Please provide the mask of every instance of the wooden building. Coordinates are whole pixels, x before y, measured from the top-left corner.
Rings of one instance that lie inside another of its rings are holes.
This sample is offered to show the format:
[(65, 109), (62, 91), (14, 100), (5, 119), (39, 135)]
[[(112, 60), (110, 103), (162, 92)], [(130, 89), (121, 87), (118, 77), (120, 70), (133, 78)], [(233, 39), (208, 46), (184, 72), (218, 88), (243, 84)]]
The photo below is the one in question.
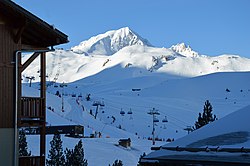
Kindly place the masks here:
[[(0, 3), (0, 159), (1, 165), (9, 166), (24, 165), (45, 165), (45, 144), (46, 102), (46, 62), (45, 55), (53, 46), (69, 42), (68, 41), (68, 37), (63, 33), (53, 27), (26, 10), (16, 4), (10, 0), (1, 0)], [(25, 126), (41, 126), (40, 139), (40, 156), (35, 156), (23, 158), (18, 156), (18, 128)], [(22, 96), (21, 87), (21, 74), (30, 64), (35, 58), (40, 58), (40, 72), (41, 80), (40, 97), (26, 97)], [(34, 54), (25, 62), (23, 64), (21, 56), (23, 52), (30, 52)]]
[(118, 141), (119, 145), (124, 147), (127, 148), (131, 147), (131, 139), (129, 138), (127, 139), (121, 139)]

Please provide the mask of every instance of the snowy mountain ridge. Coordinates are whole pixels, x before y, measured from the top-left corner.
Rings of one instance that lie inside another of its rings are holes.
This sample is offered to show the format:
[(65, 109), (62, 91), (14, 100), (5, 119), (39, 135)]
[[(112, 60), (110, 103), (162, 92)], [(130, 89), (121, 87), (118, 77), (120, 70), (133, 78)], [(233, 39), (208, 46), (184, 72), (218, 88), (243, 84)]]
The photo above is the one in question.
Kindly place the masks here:
[(77, 46), (72, 47), (71, 49), (74, 53), (83, 54), (83, 53), (87, 55), (90, 54), (108, 55), (112, 55), (117, 52), (123, 48), (127, 46), (138, 45), (153, 46), (145, 39), (144, 39), (136, 33), (131, 30), (130, 28), (126, 27), (116, 30), (112, 30), (107, 32), (103, 34), (100, 34), (96, 36), (92, 37), (88, 40), (82, 42)]
[(189, 45), (187, 47), (185, 43), (179, 43), (175, 45), (172, 45), (170, 48), (170, 49), (178, 53), (187, 57), (195, 57), (199, 56), (199, 53), (193, 50)]
[[(164, 75), (165, 78), (170, 79), (178, 77), (193, 77), (212, 73), (223, 72), (250, 71), (250, 59), (233, 55), (223, 55), (214, 57), (206, 56), (188, 57), (179, 54), (170, 49), (151, 47), (145, 46), (135, 45), (126, 47), (111, 56), (101, 55), (83, 56), (82, 54), (78, 54), (71, 51), (57, 50), (55, 52), (47, 53), (47, 81), (60, 82), (71, 82), (92, 76), (98, 76), (100, 81), (105, 81), (107, 79), (112, 79), (114, 80), (119, 79), (119, 75), (126, 75), (128, 78), (139, 77), (150, 75)], [(36, 59), (23, 73), (23, 82), (28, 82), (24, 77), (31, 76), (35, 76), (35, 81), (39, 81), (39, 63)], [(103, 72), (109, 72), (109, 77), (102, 78), (97, 74)], [(172, 77), (166, 77), (166, 75), (171, 76)], [(118, 68), (123, 70), (117, 70)]]
[[(180, 77), (193, 77), (212, 73), (221, 72), (250, 71), (250, 59), (238, 56), (239, 55), (230, 55), (212, 56), (200, 55), (189, 46), (187, 46), (183, 43), (175, 45), (169, 48), (162, 48), (152, 47), (150, 43), (126, 27), (115, 31), (109, 31), (103, 34), (93, 37), (77, 46), (73, 47), (72, 50), (55, 50), (57, 51), (47, 53), (47, 81), (58, 82), (71, 82), (95, 75), (104, 71), (106, 72), (110, 72), (110, 79), (119, 79), (119, 75), (114, 77), (112, 74), (118, 73), (114, 70), (119, 67), (124, 70), (119, 70), (121, 75), (125, 74), (128, 78), (135, 77), (140, 77), (150, 75), (158, 75), (161, 73), (168, 75), (168, 79)], [(35, 76), (35, 81), (39, 81), (39, 63), (36, 59), (23, 74), (23, 82), (29, 81), (24, 77), (31, 76)], [(26, 55), (23, 62), (29, 57)], [(105, 82), (106, 77), (101, 80)]]

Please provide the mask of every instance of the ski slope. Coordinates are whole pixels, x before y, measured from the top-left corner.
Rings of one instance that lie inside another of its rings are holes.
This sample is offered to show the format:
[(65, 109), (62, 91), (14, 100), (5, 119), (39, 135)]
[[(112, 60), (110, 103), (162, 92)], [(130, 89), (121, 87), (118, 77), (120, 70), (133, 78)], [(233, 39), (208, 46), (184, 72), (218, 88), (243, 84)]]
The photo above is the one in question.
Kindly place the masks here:
[[(182, 78), (167, 80), (162, 76), (148, 76), (131, 78), (127, 79), (126, 75), (124, 80), (119, 79), (116, 81), (109, 79), (109, 75), (113, 72), (100, 72), (100, 77), (107, 78), (105, 81), (95, 81), (94, 78), (98, 79), (98, 77), (88, 78), (67, 84), (63, 89), (65, 95), (64, 98), (65, 111), (61, 112), (61, 105), (62, 99), (55, 95), (56, 91), (62, 92), (62, 88), (51, 86), (47, 88), (47, 107), (54, 107), (54, 112), (47, 109), (47, 121), (48, 125), (78, 124), (85, 126), (85, 136), (95, 133), (101, 132), (103, 138), (84, 138), (85, 152), (90, 165), (95, 165), (103, 162), (103, 153), (115, 152), (114, 157), (106, 159), (107, 165), (113, 163), (114, 158), (123, 160), (123, 162), (129, 162), (124, 165), (136, 165), (140, 155), (144, 152), (149, 153), (152, 142), (147, 138), (152, 138), (152, 116), (146, 114), (153, 108), (158, 108), (160, 115), (156, 116), (159, 120), (156, 127), (156, 137), (164, 141), (157, 141), (157, 145), (161, 145), (166, 144), (167, 138), (176, 140), (188, 134), (184, 129), (188, 126), (192, 126), (198, 116), (198, 113), (202, 111), (205, 100), (209, 100), (213, 107), (213, 111), (219, 119), (245, 106), (249, 105), (250, 87), (248, 83), (250, 80), (250, 72), (217, 73), (208, 75), (191, 78)], [(116, 145), (120, 138), (131, 138), (132, 142), (132, 149), (125, 149)], [(34, 89), (23, 85), (23, 91), (25, 96), (36, 95), (36, 84), (33, 84)], [(97, 118), (90, 114), (90, 109), (95, 113), (96, 108), (92, 103), (96, 101), (101, 101), (105, 105), (98, 110)], [(65, 143), (64, 148), (74, 146), (78, 139), (74, 139), (66, 137), (62, 137)], [(49, 148), (49, 142), (52, 136), (48, 136), (47, 141), (47, 151)], [(90, 94), (90, 102), (85, 99), (86, 94)], [(168, 123), (161, 122), (166, 116), (168, 120)], [(133, 87), (141, 90), (139, 91), (132, 91)], [(34, 139), (30, 138), (31, 148)], [(122, 110), (126, 113), (124, 115), (120, 114)], [(112, 116), (116, 118), (113, 123)], [(133, 160), (126, 161), (129, 158), (133, 158)], [(95, 154), (96, 159), (91, 155)], [(227, 88), (231, 92), (226, 92)], [(132, 110), (132, 114), (127, 113)]]

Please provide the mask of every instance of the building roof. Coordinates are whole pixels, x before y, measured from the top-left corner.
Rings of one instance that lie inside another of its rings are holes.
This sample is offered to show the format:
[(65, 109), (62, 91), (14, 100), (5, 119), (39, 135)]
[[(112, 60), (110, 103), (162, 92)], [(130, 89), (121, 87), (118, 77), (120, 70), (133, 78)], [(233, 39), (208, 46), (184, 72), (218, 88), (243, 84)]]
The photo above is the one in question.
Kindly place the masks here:
[(232, 113), (225, 117), (201, 128), (193, 132), (188, 135), (173, 142), (157, 148), (153, 148), (157, 151), (155, 151), (142, 158), (142, 162), (146, 163), (148, 162), (167, 163), (171, 162), (176, 163), (183, 163), (196, 164), (194, 163), (212, 164), (206, 162), (211, 161), (214, 163), (223, 165), (223, 163), (227, 162), (233, 164), (250, 164), (250, 125), (248, 125), (249, 121), (250, 113), (250, 105)]
[[(1, 0), (0, 3), (0, 17), (1, 19), (1, 16), (5, 23), (13, 28), (17, 29), (17, 40), (21, 39), (21, 43), (22, 45), (26, 45), (40, 47), (47, 47), (61, 44), (69, 42), (68, 41), (68, 36), (56, 29), (51, 25), (50, 25), (44, 21), (23, 8), (10, 0)], [(19, 36), (18, 34), (19, 31)]]

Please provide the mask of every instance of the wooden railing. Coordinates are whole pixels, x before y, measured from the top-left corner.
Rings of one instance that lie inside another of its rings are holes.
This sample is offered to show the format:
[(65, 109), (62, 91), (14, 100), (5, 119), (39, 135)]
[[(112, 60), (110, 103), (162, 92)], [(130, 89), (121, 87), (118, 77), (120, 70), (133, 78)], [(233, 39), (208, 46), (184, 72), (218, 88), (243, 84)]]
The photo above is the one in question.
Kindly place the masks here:
[(21, 109), (20, 118), (44, 118), (44, 109), (43, 111), (45, 104), (45, 100), (43, 98), (35, 97), (21, 97)]
[(43, 156), (21, 156), (23, 157), (19, 157), (19, 166), (40, 166), (42, 162), (43, 164), (45, 160), (45, 157)]

